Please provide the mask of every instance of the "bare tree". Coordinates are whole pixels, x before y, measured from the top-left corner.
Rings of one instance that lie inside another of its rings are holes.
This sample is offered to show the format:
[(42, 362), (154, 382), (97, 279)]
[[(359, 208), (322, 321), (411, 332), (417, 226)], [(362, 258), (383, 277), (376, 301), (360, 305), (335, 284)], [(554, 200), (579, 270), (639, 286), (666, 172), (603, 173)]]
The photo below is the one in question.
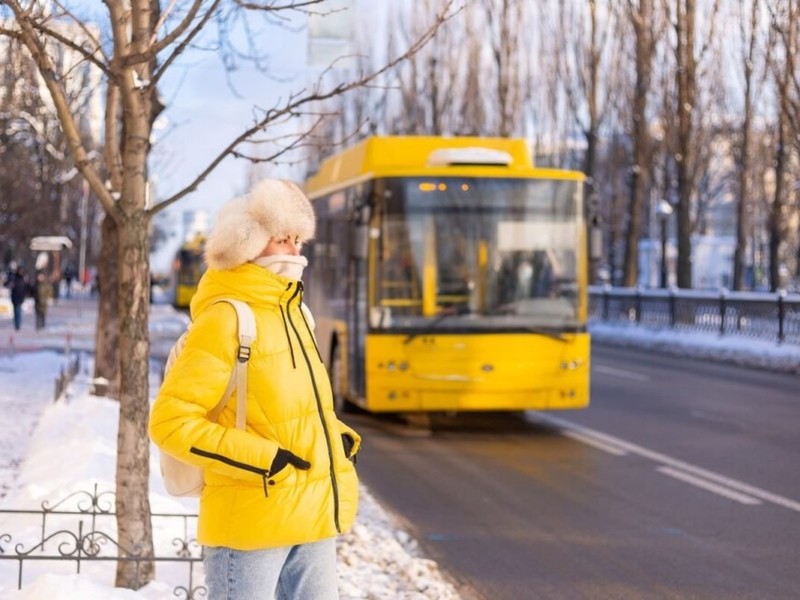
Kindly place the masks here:
[(773, 52), (771, 65), (776, 91), (777, 115), (775, 157), (775, 185), (769, 220), (769, 286), (774, 291), (782, 287), (781, 267), (786, 259), (787, 214), (790, 207), (789, 198), (793, 192), (791, 183), (792, 159), (794, 152), (800, 150), (800, 87), (800, 76), (797, 72), (796, 57), (800, 37), (798, 21), (800, 17), (800, 2), (796, 0), (768, 3), (773, 40), (770, 45)]
[(497, 115), (496, 123), (493, 129), (496, 135), (507, 137), (521, 133), (523, 99), (527, 94), (522, 77), (524, 70), (526, 54), (521, 43), (523, 32), (522, 26), (526, 22), (525, 13), (525, 3), (521, 0), (482, 0), (485, 12), (495, 80), (494, 111)]
[(753, 212), (752, 201), (752, 140), (758, 88), (759, 74), (756, 70), (763, 50), (764, 41), (761, 34), (761, 0), (750, 0), (739, 4), (739, 35), (741, 54), (740, 66), (742, 78), (742, 114), (738, 147), (734, 148), (738, 180), (738, 188), (736, 208), (736, 245), (733, 264), (733, 290), (744, 290), (744, 272), (748, 233), (752, 227), (751, 221)]
[[(76, 242), (80, 234), (81, 215), (79, 210), (82, 193), (80, 182), (69, 155), (64, 152), (64, 138), (53, 110), (35, 76), (36, 68), (25, 49), (15, 40), (1, 40), (5, 55), (0, 64), (2, 83), (0, 97), (0, 201), (2, 207), (0, 222), (0, 247), (5, 255), (27, 261), (31, 259), (25, 242), (36, 235), (65, 234)], [(68, 90), (68, 101), (74, 111), (85, 110), (88, 94), (77, 85)], [(85, 126), (80, 128), (83, 136), (90, 135)], [(91, 204), (87, 204), (88, 212), (93, 208)], [(52, 272), (56, 279), (59, 272)]]
[(697, 35), (698, 10), (696, 0), (677, 0), (677, 2), (665, 2), (664, 6), (674, 29), (675, 94), (671, 112), (676, 116), (677, 126), (674, 133), (675, 199), (677, 218), (677, 243), (678, 249), (677, 272), (677, 283), (680, 288), (692, 288), (692, 253), (691, 236), (694, 229), (693, 204), (696, 200), (696, 180), (707, 164), (699, 154), (700, 150), (706, 148), (700, 138), (701, 133), (709, 134), (702, 125), (703, 107), (698, 106), (701, 81), (709, 81), (699, 77), (700, 64), (708, 57), (713, 42), (720, 0), (714, 0), (703, 15), (707, 28), (704, 35)]
[[(598, 167), (600, 132), (618, 86), (615, 82), (619, 74), (616, 68), (618, 45), (614, 43), (613, 33), (616, 29), (616, 14), (612, 11), (607, 11), (594, 0), (586, 2), (570, 0), (559, 4), (557, 9), (558, 29), (566, 39), (551, 35), (554, 52), (557, 57), (558, 73), (557, 85), (564, 91), (569, 117), (585, 139), (585, 150), (582, 167), (587, 179), (584, 192), (589, 210), (588, 221), (599, 226)], [(597, 264), (593, 264), (590, 270), (593, 281), (596, 276)], [(572, 137), (568, 131), (566, 140)]]
[[(119, 276), (119, 422), (116, 489), (118, 540), (122, 546), (152, 557), (152, 537), (148, 488), (149, 470), (149, 443), (146, 426), (149, 412), (148, 367), (149, 258), (148, 237), (150, 217), (198, 188), (214, 169), (229, 156), (268, 161), (305, 143), (307, 136), (304, 132), (269, 156), (254, 157), (245, 151), (246, 143), (254, 140), (273, 124), (300, 115), (312, 104), (366, 85), (419, 50), (448, 17), (449, 5), (430, 19), (431, 26), (402, 53), (391, 58), (377, 71), (356, 73), (348, 80), (328, 88), (322, 83), (300, 90), (275, 106), (254, 109), (253, 124), (233, 139), (181, 190), (151, 208), (146, 205), (148, 178), (147, 165), (151, 147), (153, 122), (162, 108), (157, 91), (161, 80), (182, 53), (215, 21), (226, 36), (232, 21), (247, 12), (275, 15), (312, 10), (321, 0), (255, 3), (196, 0), (188, 4), (171, 3), (163, 10), (156, 0), (107, 0), (106, 37), (97, 36), (87, 22), (61, 4), (23, 4), (18, 0), (0, 0), (0, 8), (12, 17), (0, 32), (21, 42), (32, 57), (50, 95), (75, 164), (115, 225), (118, 250), (116, 265)], [(68, 46), (101, 71), (106, 85), (104, 153), (102, 169), (93, 163), (87, 142), (81, 137), (78, 125), (79, 115), (70, 109), (66, 92), (71, 73), (60, 71), (48, 49), (53, 43)], [(116, 585), (137, 589), (153, 578), (153, 563), (118, 562)], [(59, 28), (59, 23), (71, 22), (81, 31), (80, 42)]]
[(648, 105), (649, 96), (652, 92), (652, 69), (655, 56), (655, 48), (659, 37), (655, 28), (654, 8), (652, 0), (627, 0), (626, 6), (628, 18), (634, 33), (634, 57), (635, 80), (630, 101), (632, 109), (630, 130), (631, 142), (631, 161), (628, 197), (628, 220), (626, 229), (623, 274), (623, 286), (635, 286), (638, 279), (638, 246), (641, 233), (643, 208), (648, 196), (652, 174), (652, 142), (651, 138)]
[[(522, 134), (525, 118), (523, 104), (528, 94), (527, 65), (527, 50), (523, 42), (526, 19), (526, 4), (520, 0), (484, 0), (480, 3), (467, 3), (458, 15), (442, 27), (433, 41), (393, 74), (393, 78), (385, 82), (388, 88), (368, 90), (375, 97), (382, 97), (384, 101), (371, 103), (382, 107), (386, 122), (377, 128), (398, 134), (459, 135), (488, 135), (509, 136)], [(416, 38), (424, 28), (428, 15), (442, 5), (442, 0), (427, 0), (408, 6), (394, 5), (390, 18), (395, 24), (398, 37), (390, 41), (390, 46)], [(364, 54), (371, 55), (376, 52), (374, 48), (362, 50)]]

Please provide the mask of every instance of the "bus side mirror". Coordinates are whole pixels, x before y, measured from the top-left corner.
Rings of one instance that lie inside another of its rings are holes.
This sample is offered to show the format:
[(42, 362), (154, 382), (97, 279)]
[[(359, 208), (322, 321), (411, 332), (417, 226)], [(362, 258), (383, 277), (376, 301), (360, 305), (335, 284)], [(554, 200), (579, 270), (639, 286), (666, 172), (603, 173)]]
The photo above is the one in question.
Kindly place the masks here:
[(351, 257), (356, 259), (367, 260), (369, 240), (369, 224), (359, 224), (354, 228), (351, 250)]

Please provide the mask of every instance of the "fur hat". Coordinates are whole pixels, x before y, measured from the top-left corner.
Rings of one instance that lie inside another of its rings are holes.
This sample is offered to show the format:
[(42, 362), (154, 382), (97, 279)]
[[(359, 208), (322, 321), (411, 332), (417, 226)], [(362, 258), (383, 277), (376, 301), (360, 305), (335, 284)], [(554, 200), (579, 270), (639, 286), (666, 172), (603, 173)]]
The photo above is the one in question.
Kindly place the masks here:
[(315, 216), (310, 202), (298, 186), (288, 180), (266, 179), (258, 183), (246, 196), (230, 200), (219, 210), (214, 227), (208, 237), (205, 248), (205, 258), (209, 267), (215, 269), (232, 269), (257, 257), (264, 249), (271, 238), (288, 235), (298, 235), (301, 241), (311, 239), (315, 232)]

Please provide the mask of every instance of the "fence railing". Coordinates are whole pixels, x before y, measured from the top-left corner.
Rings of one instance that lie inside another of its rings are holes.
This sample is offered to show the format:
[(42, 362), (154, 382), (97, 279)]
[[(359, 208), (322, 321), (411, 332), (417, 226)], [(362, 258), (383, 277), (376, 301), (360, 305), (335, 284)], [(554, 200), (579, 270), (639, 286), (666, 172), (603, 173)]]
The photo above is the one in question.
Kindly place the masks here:
[(55, 387), (54, 400), (58, 401), (65, 393), (69, 384), (80, 370), (80, 354), (78, 353), (73, 354), (69, 353), (67, 355), (67, 364), (61, 368), (59, 375), (55, 380)]
[(800, 294), (717, 291), (686, 290), (673, 288), (665, 289), (615, 288), (608, 286), (589, 286), (589, 318), (594, 321), (621, 322), (655, 328), (669, 328), (686, 331), (715, 333), (719, 335), (735, 335), (800, 345)]
[(51, 505), (45, 499), (38, 509), (0, 509), (0, 515), (14, 515), (14, 525), (22, 527), (28, 515), (27, 523), (36, 522), (38, 532), (33, 535), (30, 531), (23, 533), (24, 541), (15, 543), (12, 532), (0, 534), (0, 561), (17, 561), (16, 579), (17, 589), (22, 589), (24, 582), (24, 567), (30, 563), (42, 561), (73, 562), (77, 573), (81, 573), (81, 564), (89, 562), (112, 562), (123, 561), (134, 562), (137, 569), (143, 562), (166, 563), (184, 563), (186, 567), (185, 577), (173, 589), (172, 596), (186, 600), (197, 600), (208, 595), (205, 586), (196, 584), (196, 563), (202, 562), (201, 549), (194, 538), (190, 537), (190, 522), (197, 519), (197, 514), (169, 513), (151, 513), (151, 519), (166, 519), (178, 525), (166, 529), (174, 529), (178, 534), (171, 540), (173, 554), (159, 553), (164, 549), (156, 548), (153, 556), (143, 554), (136, 549), (124, 548), (115, 538), (115, 493), (108, 491), (99, 492), (95, 484), (93, 491), (77, 491)]

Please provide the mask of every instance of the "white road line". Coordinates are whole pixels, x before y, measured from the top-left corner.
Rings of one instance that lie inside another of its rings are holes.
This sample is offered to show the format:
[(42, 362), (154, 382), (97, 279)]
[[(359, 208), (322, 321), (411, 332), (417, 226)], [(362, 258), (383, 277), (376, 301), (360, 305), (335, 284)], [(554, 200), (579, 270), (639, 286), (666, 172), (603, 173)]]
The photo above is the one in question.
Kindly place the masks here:
[(592, 370), (598, 373), (609, 375), (640, 382), (650, 382), (650, 376), (640, 374), (625, 370), (597, 364), (593, 362), (592, 366)]
[(567, 432), (577, 432), (598, 442), (614, 446), (621, 450), (646, 458), (660, 464), (671, 467), (759, 499), (800, 513), (800, 502), (716, 473), (612, 436), (551, 415), (531, 411), (528, 414), (538, 421), (548, 423)]
[(690, 484), (746, 505), (754, 505), (761, 504), (761, 501), (751, 496), (746, 495), (718, 485), (683, 472), (669, 467), (661, 466), (656, 469), (662, 473)]
[(625, 451), (615, 446), (603, 443), (576, 431), (563, 431), (563, 434), (568, 437), (575, 439), (581, 442), (599, 449), (616, 456), (623, 456), (627, 454)]

